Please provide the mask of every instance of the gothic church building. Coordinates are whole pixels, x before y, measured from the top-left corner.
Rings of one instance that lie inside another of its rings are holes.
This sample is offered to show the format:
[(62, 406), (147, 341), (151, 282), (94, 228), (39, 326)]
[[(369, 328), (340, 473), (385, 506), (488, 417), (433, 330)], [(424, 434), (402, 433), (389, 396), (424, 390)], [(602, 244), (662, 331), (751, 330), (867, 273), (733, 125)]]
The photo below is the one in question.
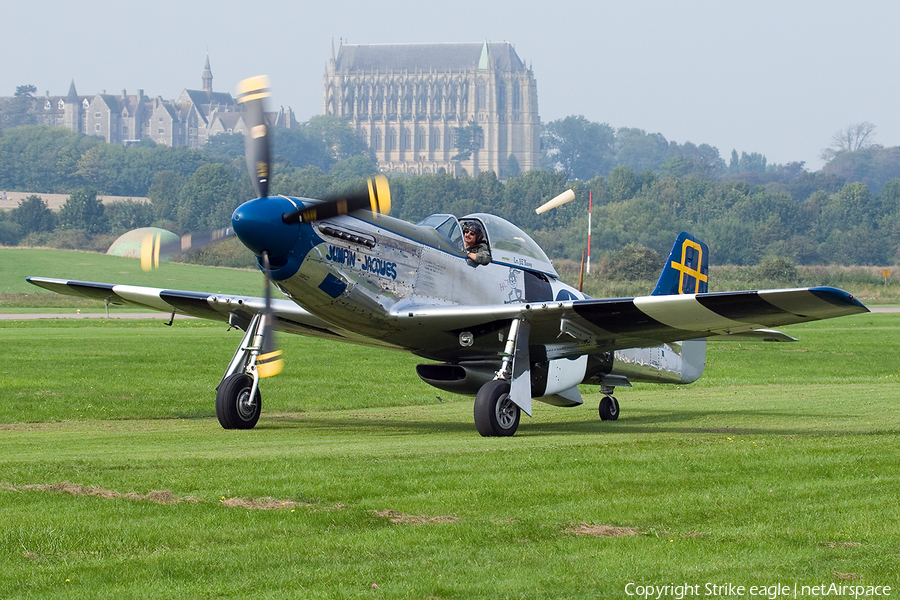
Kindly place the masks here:
[[(324, 79), (324, 114), (341, 116), (348, 120), (374, 153), (382, 170), (415, 174), (442, 173), (477, 175), (480, 171), (493, 171), (502, 179), (512, 170), (526, 171), (538, 167), (540, 158), (540, 127), (536, 82), (531, 68), (527, 68), (510, 43), (478, 43), (341, 45), (336, 57), (333, 46)], [(466, 127), (475, 132), (474, 151), (466, 158), (458, 158), (457, 129)]]

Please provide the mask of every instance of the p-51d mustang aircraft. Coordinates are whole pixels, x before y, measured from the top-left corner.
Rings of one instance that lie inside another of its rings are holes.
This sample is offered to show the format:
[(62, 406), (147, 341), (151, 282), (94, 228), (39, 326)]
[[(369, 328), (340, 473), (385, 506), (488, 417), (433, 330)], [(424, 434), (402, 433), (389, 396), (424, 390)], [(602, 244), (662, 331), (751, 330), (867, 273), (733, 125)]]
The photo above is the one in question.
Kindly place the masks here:
[[(866, 312), (867, 308), (849, 293), (831, 287), (708, 293), (708, 247), (689, 233), (679, 234), (652, 295), (634, 298), (593, 299), (560, 281), (550, 259), (526, 233), (504, 219), (480, 212), (459, 219), (449, 214), (433, 215), (415, 225), (387, 216), (391, 198), (386, 179), (377, 176), (362, 193), (326, 201), (268, 195), (269, 155), (267, 129), (262, 104), (269, 83), (262, 77), (242, 82), (241, 99), (246, 105), (245, 119), (251, 126), (245, 153), (258, 197), (235, 209), (231, 230), (218, 231), (212, 238), (235, 234), (256, 256), (267, 281), (263, 298), (31, 277), (27, 281), (52, 291), (227, 322), (246, 332), (217, 389), (216, 414), (223, 428), (254, 428), (262, 411), (258, 379), (281, 371), (281, 354), (274, 345), (274, 330), (408, 351), (433, 362), (416, 367), (421, 380), (440, 389), (475, 396), (474, 421), (481, 436), (512, 436), (518, 428), (521, 411), (532, 414), (532, 398), (557, 406), (582, 405), (578, 384), (598, 384), (604, 396), (598, 407), (601, 419), (617, 419), (620, 410), (613, 389), (636, 382), (691, 383), (704, 373), (706, 338), (730, 335), (789, 342), (793, 338), (766, 328)], [(469, 258), (463, 242), (463, 229), (479, 227), (490, 250), (490, 263), (479, 264)], [(144, 260), (149, 264), (174, 251), (151, 238), (145, 245)], [(268, 282), (272, 281), (288, 299), (271, 299)], [(197, 246), (185, 235), (180, 247)]]

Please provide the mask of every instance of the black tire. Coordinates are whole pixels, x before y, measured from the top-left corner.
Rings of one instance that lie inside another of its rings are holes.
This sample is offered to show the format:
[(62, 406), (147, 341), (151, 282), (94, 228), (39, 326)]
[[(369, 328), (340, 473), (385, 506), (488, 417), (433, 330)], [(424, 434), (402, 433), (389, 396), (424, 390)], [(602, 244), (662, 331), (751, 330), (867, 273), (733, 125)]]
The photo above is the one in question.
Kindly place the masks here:
[(519, 407), (509, 398), (510, 385), (507, 381), (493, 380), (483, 385), (477, 393), (474, 405), (474, 417), (477, 430), (483, 437), (506, 436), (511, 436), (515, 434), (520, 421), (521, 412)]
[(617, 399), (611, 396), (605, 396), (600, 402), (598, 411), (601, 420), (617, 420), (619, 415), (619, 405)]
[(225, 429), (252, 429), (257, 423), (261, 413), (261, 397), (258, 387), (255, 396), (255, 402), (249, 402), (253, 379), (250, 376), (242, 373), (237, 373), (226, 378), (220, 385), (217, 391), (216, 404), (216, 413), (219, 423)]

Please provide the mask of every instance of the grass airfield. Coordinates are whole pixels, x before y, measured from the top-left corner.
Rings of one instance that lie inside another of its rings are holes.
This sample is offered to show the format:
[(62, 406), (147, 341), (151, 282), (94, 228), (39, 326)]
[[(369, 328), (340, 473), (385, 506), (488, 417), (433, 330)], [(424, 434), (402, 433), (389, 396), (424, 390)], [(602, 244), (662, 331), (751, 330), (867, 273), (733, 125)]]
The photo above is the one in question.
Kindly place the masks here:
[[(705, 377), (688, 387), (642, 385), (616, 391), (623, 412), (616, 423), (598, 419), (599, 388), (584, 386), (585, 406), (565, 410), (537, 403), (512, 439), (483, 439), (474, 430), (471, 399), (440, 392), (419, 381), (409, 355), (282, 335), (286, 372), (263, 382), (263, 418), (252, 431), (222, 431), (214, 416), (215, 387), (240, 340), (240, 332), (203, 320), (118, 320), (0, 320), (0, 598), (629, 598), (629, 585), (673, 587), (660, 598), (677, 598), (674, 586), (697, 586), (699, 597), (750, 597), (750, 586), (835, 586), (847, 588), (890, 586), (900, 595), (900, 372), (900, 313), (863, 315), (784, 328), (798, 344), (711, 342)], [(145, 275), (133, 261), (92, 254), (0, 249), (0, 310), (103, 310), (102, 304), (44, 294), (23, 281), (28, 274), (259, 295), (261, 278), (254, 272), (170, 264)], [(731, 595), (711, 586), (745, 586), (745, 593)]]
[(445, 394), (418, 381), (409, 355), (281, 335), (287, 364), (284, 374), (263, 382), (264, 417), (252, 431), (222, 431), (214, 416), (214, 389), (241, 335), (217, 323), (178, 320), (170, 329), (158, 321), (8, 321), (0, 323), (3, 352), (0, 384), (0, 588), (8, 598), (580, 598), (627, 598), (626, 585), (697, 585), (706, 598), (706, 584), (884, 586), (900, 589), (900, 402), (896, 357), (900, 352), (900, 314), (872, 314), (785, 328), (799, 344), (711, 343), (706, 377), (687, 387), (645, 385), (617, 392), (623, 412), (618, 422), (600, 422), (596, 413), (600, 390), (584, 386), (585, 406), (566, 410), (538, 403), (512, 439), (483, 439), (474, 430), (471, 399)]

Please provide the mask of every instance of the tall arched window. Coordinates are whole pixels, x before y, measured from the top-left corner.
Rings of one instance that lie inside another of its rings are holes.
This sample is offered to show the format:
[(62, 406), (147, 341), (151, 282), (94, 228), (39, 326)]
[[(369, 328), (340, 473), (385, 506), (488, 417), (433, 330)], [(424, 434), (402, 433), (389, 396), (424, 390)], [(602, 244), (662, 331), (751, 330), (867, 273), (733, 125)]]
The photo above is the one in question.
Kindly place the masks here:
[(475, 110), (483, 110), (487, 109), (486, 86), (484, 82), (479, 81), (476, 85)]

